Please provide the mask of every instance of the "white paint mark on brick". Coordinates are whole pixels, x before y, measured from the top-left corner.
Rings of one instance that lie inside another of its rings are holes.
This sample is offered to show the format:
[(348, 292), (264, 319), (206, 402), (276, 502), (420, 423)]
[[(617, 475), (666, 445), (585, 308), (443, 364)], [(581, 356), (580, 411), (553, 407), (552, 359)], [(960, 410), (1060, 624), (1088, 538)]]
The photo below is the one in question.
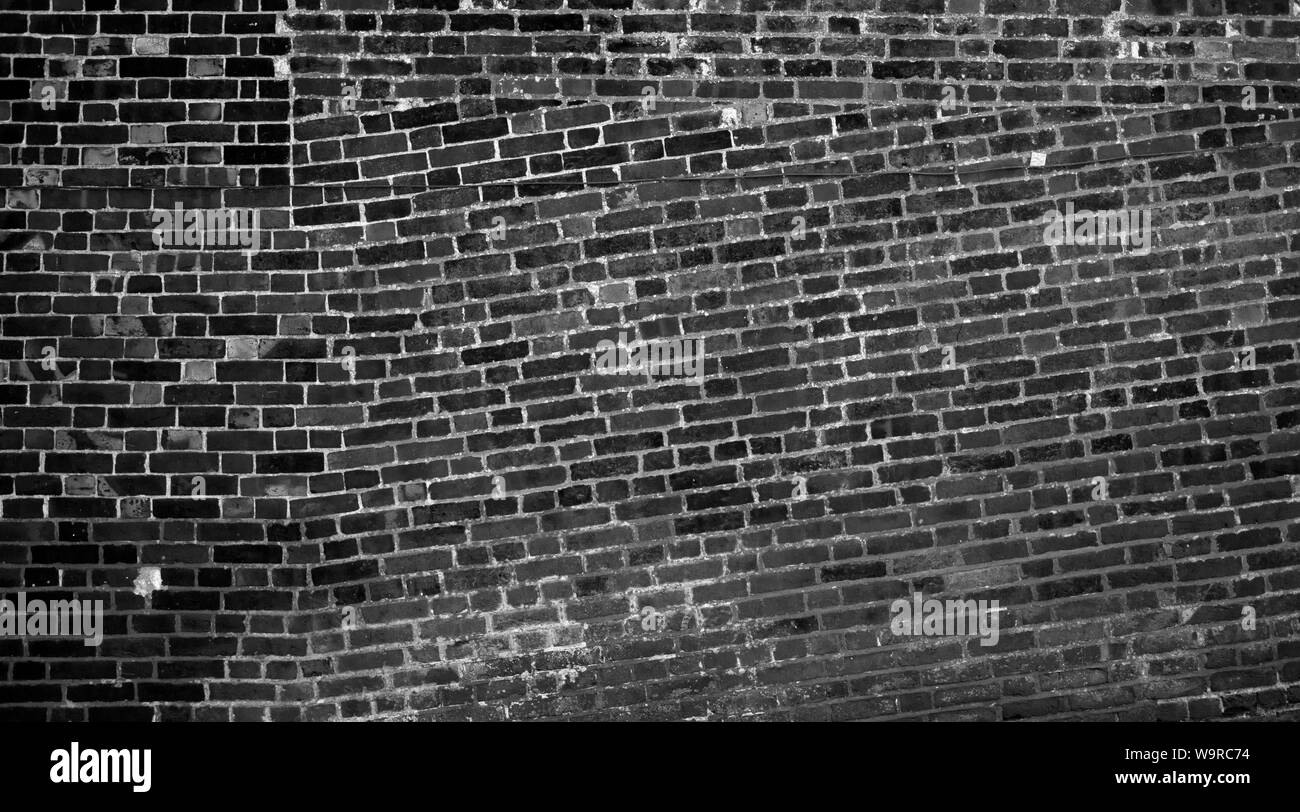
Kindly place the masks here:
[(570, 667), (560, 669), (554, 672), (554, 675), (557, 683), (557, 687), (563, 687), (569, 685), (577, 685), (582, 670)]
[(147, 598), (155, 591), (163, 588), (160, 567), (142, 567), (133, 583), (133, 591), (136, 595)]
[(1106, 39), (1115, 42), (1120, 42), (1123, 38), (1119, 29), (1120, 23), (1127, 18), (1117, 10), (1103, 19), (1102, 36)]

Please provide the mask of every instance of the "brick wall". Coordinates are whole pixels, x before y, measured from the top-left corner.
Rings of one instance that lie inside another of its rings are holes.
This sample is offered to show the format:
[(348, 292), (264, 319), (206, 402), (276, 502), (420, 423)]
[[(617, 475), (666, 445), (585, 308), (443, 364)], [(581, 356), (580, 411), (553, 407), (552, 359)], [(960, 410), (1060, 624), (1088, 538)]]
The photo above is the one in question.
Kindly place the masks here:
[(461, 96), (467, 108), (510, 113), (536, 99), (587, 100), (639, 96), (647, 86), (666, 99), (758, 99), (794, 109), (846, 101), (931, 100), (949, 83), (967, 100), (989, 102), (1155, 102), (1178, 104), (1238, 97), (1241, 85), (1257, 82), (1288, 104), (1297, 102), (1295, 44), (1300, 25), (1285, 0), (913, 0), (507, 0), (302, 0), (285, 19), (292, 36), (296, 111), (321, 112), (351, 84), (360, 97), (375, 102)]
[[(104, 599), (105, 642), (0, 638), (0, 717), (48, 719), (860, 719), (1181, 719), (1293, 715), (1300, 706), (1300, 226), (1297, 19), (1285, 3), (1088, 2), (512, 2), (498, 7), (440, 2), (29, 2), (0, 16), (0, 184), (6, 188), (0, 294), (0, 593)], [(890, 603), (915, 594), (1001, 601), (1001, 640), (899, 637), (890, 630)], [(256, 207), (264, 233), (258, 251), (158, 249), (151, 240), (151, 211)], [(1045, 244), (1042, 217), (1071, 203), (1081, 209), (1144, 208), (1155, 223), (1152, 250)], [(703, 341), (703, 380), (599, 375), (598, 345), (619, 336)]]

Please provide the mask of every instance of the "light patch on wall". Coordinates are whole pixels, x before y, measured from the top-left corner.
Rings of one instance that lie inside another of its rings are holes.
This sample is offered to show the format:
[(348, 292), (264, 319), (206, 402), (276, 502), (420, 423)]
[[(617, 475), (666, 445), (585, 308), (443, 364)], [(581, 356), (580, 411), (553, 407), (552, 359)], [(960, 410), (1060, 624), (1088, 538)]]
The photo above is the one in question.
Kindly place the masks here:
[(1266, 320), (1266, 310), (1263, 303), (1253, 303), (1234, 307), (1232, 313), (1231, 326), (1238, 328), (1263, 325)]
[(1127, 19), (1118, 10), (1104, 18), (1103, 23), (1102, 36), (1106, 39), (1114, 42), (1118, 42), (1122, 40), (1122, 35), (1119, 30), (1120, 23)]
[(133, 48), (136, 55), (165, 55), (168, 51), (168, 46), (167, 41), (164, 37), (147, 36), (145, 37), (136, 37), (133, 41)]
[(30, 186), (52, 186), (59, 185), (60, 174), (58, 169), (48, 168), (29, 168), (24, 171), (25, 185)]
[(133, 593), (139, 596), (149, 598), (153, 592), (163, 588), (160, 567), (142, 567), (133, 583)]
[(6, 191), (6, 207), (16, 209), (35, 209), (39, 207), (39, 194), (37, 190), (31, 189), (10, 189)]
[(36, 232), (0, 232), (0, 245), (4, 246), (4, 250), (40, 252), (48, 250), (51, 244), (47, 234)]

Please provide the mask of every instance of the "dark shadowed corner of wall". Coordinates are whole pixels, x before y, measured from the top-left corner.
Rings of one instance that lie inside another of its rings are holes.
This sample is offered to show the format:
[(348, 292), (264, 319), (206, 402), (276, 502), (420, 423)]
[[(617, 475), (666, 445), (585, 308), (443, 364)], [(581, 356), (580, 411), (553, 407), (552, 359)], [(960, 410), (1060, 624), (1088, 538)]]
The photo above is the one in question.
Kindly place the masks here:
[[(0, 219), (0, 593), (105, 601), (104, 642), (0, 636), (0, 719), (1196, 719), (1296, 716), (1300, 705), (1300, 245), (1300, 10), (1272, 0), (497, 0), (16, 0), (0, 17)], [(994, 603), (998, 637), (899, 632), (893, 606), (917, 597)], [(257, 212), (257, 245), (187, 246), (182, 228), (158, 238), (157, 212)], [(1128, 213), (1150, 226), (1146, 245), (1050, 239), (1044, 220), (1068, 211)], [(702, 352), (701, 369), (605, 374), (603, 348), (635, 342)]]

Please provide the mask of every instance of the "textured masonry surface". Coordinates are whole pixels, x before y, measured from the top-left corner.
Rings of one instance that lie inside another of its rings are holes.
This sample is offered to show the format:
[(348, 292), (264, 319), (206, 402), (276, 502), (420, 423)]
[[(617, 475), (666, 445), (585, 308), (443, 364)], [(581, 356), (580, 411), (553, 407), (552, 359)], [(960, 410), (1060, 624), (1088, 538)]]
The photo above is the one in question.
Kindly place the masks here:
[[(105, 600), (109, 635), (98, 649), (67, 640), (0, 638), (0, 719), (1198, 719), (1297, 715), (1300, 704), (1300, 19), (1285, 2), (1065, 0), (508, 0), (497, 4), (419, 0), (11, 0), (0, 17), (0, 372), (0, 593)], [(156, 249), (149, 212), (174, 206), (257, 208), (266, 233), (261, 251)], [(1001, 601), (1001, 639), (893, 637), (888, 604), (912, 594)], [(597, 376), (596, 345), (619, 335), (705, 340), (704, 381)], [(1149, 208), (1155, 223), (1152, 251), (1045, 245), (1041, 218), (1071, 202), (1084, 209)], [(161, 568), (161, 589), (135, 588), (149, 567)]]

